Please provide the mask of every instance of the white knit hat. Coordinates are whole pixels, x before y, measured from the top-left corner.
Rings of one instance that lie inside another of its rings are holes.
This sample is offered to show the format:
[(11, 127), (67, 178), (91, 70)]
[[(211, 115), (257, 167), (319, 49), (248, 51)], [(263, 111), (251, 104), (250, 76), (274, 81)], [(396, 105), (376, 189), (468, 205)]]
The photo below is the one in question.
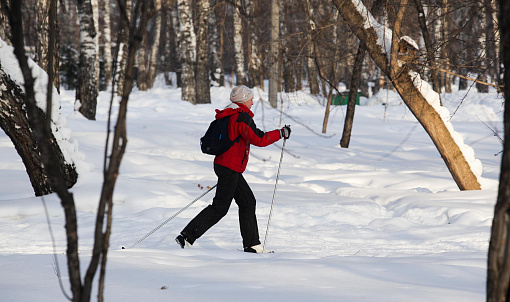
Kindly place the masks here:
[(243, 103), (253, 99), (254, 95), (251, 89), (250, 90), (247, 86), (241, 85), (242, 86), (237, 86), (233, 88), (231, 92), (230, 97), (231, 102), (236, 103)]

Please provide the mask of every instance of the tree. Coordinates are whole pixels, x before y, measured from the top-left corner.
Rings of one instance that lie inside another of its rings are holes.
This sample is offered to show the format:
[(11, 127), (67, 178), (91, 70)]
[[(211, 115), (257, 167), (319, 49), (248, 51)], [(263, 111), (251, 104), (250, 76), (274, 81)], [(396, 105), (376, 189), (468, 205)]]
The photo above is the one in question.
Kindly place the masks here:
[(155, 26), (154, 41), (151, 50), (149, 66), (148, 83), (148, 88), (152, 88), (157, 74), (156, 75), (157, 68), (159, 48), (161, 38), (162, 12), (162, 0), (156, 0), (156, 6), (155, 10), (156, 14), (155, 18)]
[(96, 61), (97, 51), (96, 47), (97, 43), (95, 39), (96, 35), (96, 30), (94, 22), (91, 0), (78, 0), (78, 6), (80, 29), (80, 53), (78, 77), (78, 86), (76, 90), (76, 101), (80, 103), (79, 111), (85, 117), (90, 120), (95, 120), (97, 101), (98, 90), (96, 74)]
[(487, 293), (486, 302), (498, 302), (509, 301), (510, 269), (509, 245), (510, 241), (510, 143), (510, 5), (509, 1), (499, 0), (499, 24), (501, 40), (501, 46), (500, 53), (504, 66), (504, 94), (505, 98), (504, 119), (504, 142), (500, 173), (500, 178), (497, 201), (495, 208), (488, 254), (487, 281)]
[[(23, 162), (36, 196), (42, 196), (54, 192), (42, 160), (41, 149), (36, 139), (33, 129), (28, 120), (27, 110), (25, 104), (25, 100), (26, 96), (19, 85), (13, 81), (9, 75), (4, 72), (0, 63), (0, 85), (1, 89), (0, 116), (0, 126), (11, 140)], [(49, 133), (48, 143), (57, 160), (56, 165), (64, 179), (66, 187), (70, 188), (76, 183), (78, 175), (73, 163), (66, 163), (64, 156), (57, 142), (52, 133)], [(39, 108), (34, 109), (43, 123), (46, 123), (47, 118), (45, 113)]]
[(272, 107), (275, 108), (277, 107), (278, 79), (279, 75), (278, 69), (279, 63), (279, 0), (271, 0), (271, 45), (269, 59), (270, 80), (269, 85), (269, 101)]
[(180, 31), (179, 36), (180, 46), (180, 50), (182, 61), (181, 81), (182, 93), (182, 99), (188, 101), (193, 104), (197, 104), (196, 91), (195, 66), (196, 60), (196, 46), (197, 46), (192, 15), (192, 5), (191, 0), (178, 0), (178, 9), (180, 22)]
[[(57, 155), (51, 147), (51, 130), (49, 121), (44, 121), (35, 100), (34, 81), (25, 52), (23, 32), (19, 30), (12, 30), (12, 40), (14, 47), (14, 53), (18, 61), (23, 75), (25, 92), (26, 94), (24, 100), (29, 124), (32, 129), (40, 151), (43, 164), (48, 174), (49, 182), (61, 200), (65, 215), (66, 222), (65, 224), (67, 240), (67, 260), (72, 296), (66, 298), (76, 302), (85, 302), (90, 301), (92, 292), (92, 284), (99, 265), (101, 266), (99, 281), (99, 291), (98, 300), (103, 301), (104, 283), (112, 222), (113, 193), (121, 162), (127, 144), (126, 125), (127, 102), (132, 89), (134, 72), (133, 68), (136, 51), (143, 37), (146, 33), (147, 24), (152, 14), (152, 2), (144, 0), (138, 0), (134, 9), (134, 22), (128, 24), (125, 3), (120, 1), (123, 22), (127, 23), (129, 27), (128, 51), (127, 56), (124, 87), (114, 134), (110, 145), (110, 132), (108, 132), (106, 145), (104, 169), (104, 180), (97, 213), (93, 251), (91, 260), (82, 282), (80, 270), (80, 261), (78, 252), (77, 217), (73, 194), (69, 190), (58, 166)], [(21, 1), (13, 1), (7, 4), (7, 0), (0, 0), (3, 8), (7, 13), (11, 29), (23, 28), (21, 13)], [(48, 112), (51, 112), (51, 92), (48, 92), (47, 103)], [(0, 76), (0, 80), (6, 78)]]
[[(347, 148), (349, 147), (353, 124), (355, 109), (358, 91), (360, 84), (361, 77), (363, 65), (364, 60), (367, 52), (366, 48), (363, 43), (359, 43), (359, 44), (352, 71), (351, 79), (348, 96), (348, 101), (342, 136), (340, 143), (341, 148)], [(382, 10), (382, 2), (378, 1), (374, 1), (372, 8), (372, 14), (375, 16), (380, 14)]]
[(237, 85), (244, 85), (246, 80), (245, 63), (245, 58), (243, 44), (243, 32), (244, 30), (242, 16), (240, 10), (242, 7), (242, 0), (236, 0), (234, 5), (232, 9), (233, 11), (233, 15), (234, 33), (233, 31), (234, 39), (235, 59), (236, 81)]
[(225, 85), (224, 68), (223, 59), (224, 24), (226, 15), (226, 9), (227, 5), (224, 3), (218, 3), (213, 11), (209, 16), (209, 28), (210, 60), (211, 78), (212, 82), (216, 85), (223, 86)]
[(316, 95), (320, 93), (318, 82), (318, 76), (316, 67), (315, 62), (316, 51), (315, 50), (315, 42), (313, 36), (313, 34), (316, 28), (315, 22), (313, 20), (314, 5), (312, 5), (311, 0), (306, 0), (306, 11), (308, 27), (308, 32), (306, 36), (307, 46), (306, 48), (307, 52), (307, 63), (308, 77), (308, 81), (310, 88), (310, 92), (312, 95)]
[[(401, 22), (408, 0), (401, 1), (399, 11), (392, 30), (379, 24), (359, 1), (351, 1), (333, 0), (341, 15), (351, 29), (366, 47), (373, 60), (389, 79), (407, 106), (429, 135), (442, 157), (457, 185), (462, 190), (480, 190), (480, 185), (470, 165), (439, 114), (423, 95), (414, 82), (425, 84), (420, 81), (418, 74), (410, 72), (407, 65), (399, 66), (398, 55), (398, 36), (401, 30)], [(378, 33), (386, 37), (384, 41), (379, 40)], [(387, 40), (391, 36), (391, 43)]]
[(104, 8), (104, 28), (103, 32), (104, 38), (104, 74), (106, 86), (111, 81), (112, 73), (112, 48), (111, 25), (111, 7), (110, 0), (103, 0)]
[[(36, 59), (36, 63), (48, 73), (49, 73), (48, 67), (49, 55), (53, 56), (53, 61), (56, 63), (53, 65), (54, 83), (55, 86), (58, 92), (60, 88), (59, 73), (59, 43), (58, 34), (58, 23), (56, 17), (57, 4), (52, 0), (38, 0), (37, 3), (37, 33), (36, 50), (37, 54)], [(55, 33), (53, 33), (55, 37), (53, 45), (49, 46), (50, 24), (50, 18), (54, 21)]]
[(208, 19), (212, 13), (210, 7), (210, 0), (201, 0), (197, 2), (197, 11), (196, 16), (197, 26), (197, 33), (196, 37), (197, 41), (196, 64), (196, 102), (199, 104), (211, 103), (209, 71), (210, 71), (209, 60), (209, 37), (208, 39), (209, 32), (208, 27), (209, 23)]

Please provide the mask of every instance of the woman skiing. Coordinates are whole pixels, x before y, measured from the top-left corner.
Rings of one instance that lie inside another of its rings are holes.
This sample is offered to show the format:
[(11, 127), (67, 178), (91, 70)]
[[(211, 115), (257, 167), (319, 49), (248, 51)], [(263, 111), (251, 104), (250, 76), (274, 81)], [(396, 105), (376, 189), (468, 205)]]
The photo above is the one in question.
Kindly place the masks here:
[[(214, 158), (214, 171), (218, 178), (216, 193), (212, 203), (204, 209), (193, 219), (187, 225), (175, 239), (182, 248), (189, 247), (210, 228), (226, 215), (233, 198), (239, 207), (239, 218), (241, 235), (245, 252), (262, 253), (263, 249), (260, 243), (256, 215), (256, 198), (243, 176), (248, 161), (250, 145), (265, 147), (283, 138), (288, 139), (292, 130), (288, 126), (268, 132), (264, 132), (257, 128), (253, 120), (254, 113), (250, 110), (253, 104), (253, 93), (247, 86), (237, 86), (232, 89), (230, 96), (231, 104), (223, 110), (216, 110), (216, 119), (229, 117), (228, 131), (230, 139), (236, 141), (226, 152)], [(239, 140), (234, 139), (240, 136)]]

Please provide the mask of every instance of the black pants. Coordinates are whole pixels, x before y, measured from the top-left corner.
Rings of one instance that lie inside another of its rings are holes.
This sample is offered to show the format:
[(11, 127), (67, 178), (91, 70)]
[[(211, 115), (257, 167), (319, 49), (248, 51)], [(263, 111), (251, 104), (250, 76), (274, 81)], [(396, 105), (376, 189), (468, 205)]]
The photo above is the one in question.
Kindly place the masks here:
[(226, 215), (234, 198), (239, 208), (239, 219), (241, 235), (243, 239), (243, 247), (249, 247), (260, 244), (257, 222), (255, 213), (256, 207), (256, 201), (253, 193), (242, 174), (220, 165), (214, 164), (214, 170), (218, 178), (216, 193), (212, 203), (204, 209), (193, 219), (189, 223), (180, 234), (184, 235), (191, 244)]

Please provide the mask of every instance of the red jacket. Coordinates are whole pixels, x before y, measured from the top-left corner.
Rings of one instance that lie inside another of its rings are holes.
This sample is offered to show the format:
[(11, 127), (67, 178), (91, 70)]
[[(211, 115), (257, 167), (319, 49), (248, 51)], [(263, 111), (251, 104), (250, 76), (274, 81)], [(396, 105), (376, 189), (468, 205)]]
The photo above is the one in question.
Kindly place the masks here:
[(242, 104), (238, 104), (240, 107), (235, 109), (229, 108), (222, 110), (216, 110), (216, 119), (220, 119), (227, 116), (230, 116), (229, 123), (229, 136), (231, 140), (235, 140), (240, 135), (241, 137), (239, 141), (232, 146), (229, 150), (222, 154), (215, 157), (214, 163), (221, 165), (241, 173), (245, 171), (248, 161), (250, 146), (252, 144), (259, 147), (265, 147), (279, 140), (280, 140), (280, 131), (276, 130), (265, 132), (257, 128), (252, 118), (254, 115), (249, 108)]

